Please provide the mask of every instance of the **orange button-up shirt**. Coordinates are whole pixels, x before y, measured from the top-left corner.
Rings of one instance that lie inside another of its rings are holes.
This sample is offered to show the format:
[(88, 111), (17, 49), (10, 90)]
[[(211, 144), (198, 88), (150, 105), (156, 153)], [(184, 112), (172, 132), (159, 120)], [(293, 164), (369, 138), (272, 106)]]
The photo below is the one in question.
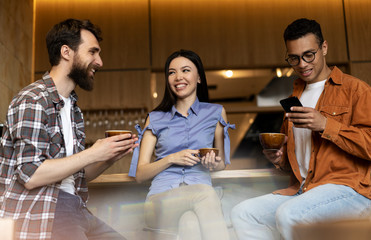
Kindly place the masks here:
[[(349, 186), (362, 195), (371, 199), (371, 87), (366, 83), (354, 77), (343, 73), (335, 66), (325, 84), (324, 90), (317, 103), (316, 109), (328, 119), (323, 133), (312, 131), (312, 141), (311, 156), (309, 165), (308, 174), (303, 187), (304, 192), (309, 190), (317, 186), (330, 183)], [(289, 188), (276, 191), (275, 193), (279, 193), (285, 195), (294, 195), (299, 189), (303, 181), (299, 168), (295, 153), (295, 144), (293, 132), (293, 124), (285, 116), (281, 131), (289, 137), (287, 143), (284, 147), (284, 154), (282, 160), (278, 163), (282, 170), (289, 171), (291, 175)], [(294, 83), (293, 96), (300, 97), (305, 88), (306, 83), (302, 79), (297, 79)]]

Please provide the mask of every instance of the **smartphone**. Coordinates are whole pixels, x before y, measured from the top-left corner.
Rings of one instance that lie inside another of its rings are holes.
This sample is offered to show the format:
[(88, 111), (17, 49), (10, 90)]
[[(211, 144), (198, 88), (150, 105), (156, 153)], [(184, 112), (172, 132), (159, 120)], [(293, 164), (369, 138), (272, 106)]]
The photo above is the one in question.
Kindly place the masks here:
[(280, 100), (280, 103), (285, 111), (288, 112), (293, 112), (289, 109), (293, 106), (302, 106), (302, 105), (299, 99), (295, 96), (294, 97), (290, 97), (285, 99)]

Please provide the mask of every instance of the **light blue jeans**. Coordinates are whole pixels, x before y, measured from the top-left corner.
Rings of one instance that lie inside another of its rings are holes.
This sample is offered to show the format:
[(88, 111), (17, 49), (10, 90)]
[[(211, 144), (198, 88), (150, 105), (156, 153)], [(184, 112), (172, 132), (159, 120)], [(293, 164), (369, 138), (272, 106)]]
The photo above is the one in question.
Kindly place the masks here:
[(234, 207), (231, 212), (231, 219), (237, 235), (240, 240), (260, 239), (265, 240), (282, 238), (288, 240), (292, 239), (292, 227), (297, 224), (302, 223), (311, 223), (319, 221), (358, 217), (368, 212), (371, 205), (371, 200), (361, 195), (349, 187), (343, 185), (325, 184), (312, 189), (302, 194), (299, 193), (293, 196), (285, 196), (277, 194), (269, 194), (243, 201)]

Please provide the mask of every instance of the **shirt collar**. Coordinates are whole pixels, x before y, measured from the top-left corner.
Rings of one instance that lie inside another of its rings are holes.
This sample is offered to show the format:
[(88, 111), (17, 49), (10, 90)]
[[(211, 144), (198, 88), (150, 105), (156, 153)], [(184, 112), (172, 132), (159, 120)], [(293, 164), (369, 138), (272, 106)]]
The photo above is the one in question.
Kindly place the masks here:
[(197, 97), (196, 96), (196, 100), (195, 101), (190, 108), (191, 111), (197, 116), (199, 112), (200, 107), (200, 103)]
[[(51, 96), (52, 100), (56, 105), (58, 110), (59, 110), (64, 106), (64, 102), (63, 101), (59, 96), (57, 89), (53, 80), (49, 74), (49, 72), (46, 72), (43, 76), (42, 78), (47, 88), (47, 89)], [(78, 97), (75, 91), (73, 90), (71, 93), (70, 98), (71, 96), (71, 104), (74, 106), (78, 99)]]
[(329, 79), (330, 80), (335, 84), (336, 84), (340, 85), (343, 84), (343, 73), (340, 69), (335, 66), (330, 68), (332, 69), (330, 70), (332, 70), (330, 74)]
[(49, 92), (53, 102), (58, 105), (61, 104), (62, 104), (63, 107), (63, 101), (59, 96), (57, 89), (53, 80), (49, 74), (49, 72), (47, 72), (43, 75), (42, 79), (47, 88), (48, 93)]
[[(331, 71), (331, 72), (326, 83), (327, 84), (330, 82), (334, 84), (340, 85), (343, 84), (343, 74), (344, 74), (340, 69), (335, 66), (334, 67), (330, 67)], [(306, 85), (306, 83), (301, 79), (299, 78), (294, 81), (294, 88), (300, 89), (304, 89)]]
[[(190, 108), (188, 112), (189, 114), (190, 112), (190, 111), (196, 115), (197, 116), (200, 110), (200, 103), (197, 97), (196, 96), (196, 100), (195, 101)], [(175, 105), (173, 105), (171, 111), (171, 113), (172, 119), (178, 111), (177, 110), (175, 107)]]

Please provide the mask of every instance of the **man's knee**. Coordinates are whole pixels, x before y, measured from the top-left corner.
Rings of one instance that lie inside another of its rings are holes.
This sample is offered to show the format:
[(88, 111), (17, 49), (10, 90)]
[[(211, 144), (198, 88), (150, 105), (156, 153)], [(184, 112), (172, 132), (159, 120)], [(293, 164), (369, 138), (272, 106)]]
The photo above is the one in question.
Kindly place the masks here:
[(240, 215), (242, 211), (242, 209), (239, 203), (238, 205), (234, 206), (231, 211), (230, 214), (230, 215), (232, 222), (235, 218), (236, 219), (240, 218)]
[(277, 208), (276, 215), (275, 215), (277, 227), (280, 229), (280, 228), (284, 228), (290, 226), (295, 223), (295, 217), (299, 216), (298, 212), (293, 212), (292, 208), (286, 204), (284, 204)]
[(233, 207), (230, 213), (231, 221), (235, 223), (242, 220), (242, 221), (246, 222), (251, 221), (254, 217), (253, 218), (253, 213), (249, 211), (249, 204), (246, 204), (246, 202), (243, 202)]

